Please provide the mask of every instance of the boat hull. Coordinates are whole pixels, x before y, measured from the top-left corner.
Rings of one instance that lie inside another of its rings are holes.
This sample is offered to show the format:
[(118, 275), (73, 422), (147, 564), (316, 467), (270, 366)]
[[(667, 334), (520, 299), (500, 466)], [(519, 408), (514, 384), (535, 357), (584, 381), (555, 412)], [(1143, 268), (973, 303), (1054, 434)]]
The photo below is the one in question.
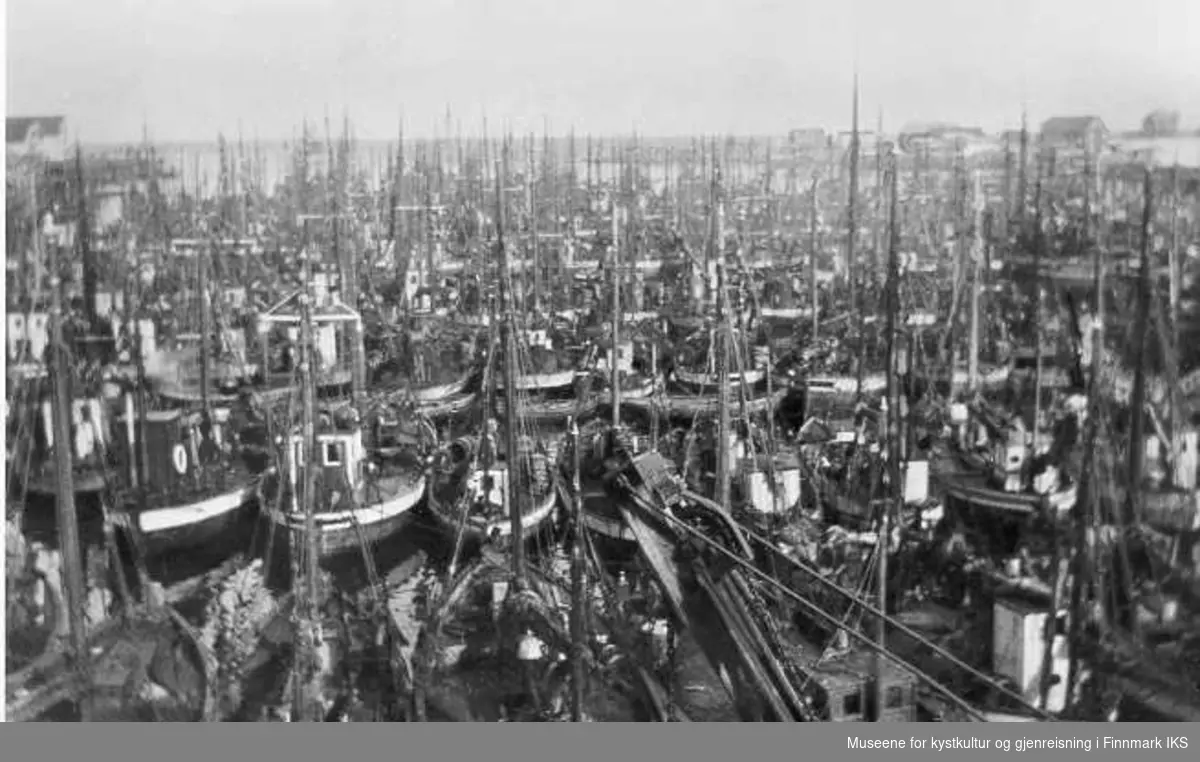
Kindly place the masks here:
[(248, 482), (206, 497), (178, 504), (128, 512), (122, 521), (138, 532), (145, 551), (150, 555), (161, 555), (168, 552), (190, 549), (214, 543), (243, 524), (255, 507), (256, 489), (253, 483)]
[(479, 396), (473, 392), (465, 392), (448, 398), (420, 402), (416, 408), (419, 413), (433, 419), (443, 419), (463, 414), (472, 408)]
[[(547, 401), (527, 400), (520, 407), (520, 419), (537, 423), (561, 422), (572, 418), (579, 420), (594, 414), (600, 403), (600, 396), (591, 395), (582, 400), (571, 399)], [(506, 415), (505, 400), (499, 396), (495, 403), (495, 412), (503, 419)]]
[(414, 389), (412, 393), (414, 399), (420, 405), (443, 403), (450, 398), (458, 396), (462, 394), (472, 379), (472, 372), (467, 372), (452, 382), (445, 384), (423, 388)]
[[(629, 400), (638, 399), (646, 399), (652, 396), (659, 388), (658, 380), (651, 377), (642, 377), (637, 381), (622, 388), (620, 394), (622, 403)], [(611, 405), (613, 395), (610, 389), (603, 391), (603, 403)]]
[[(75, 468), (73, 474), (74, 493), (78, 495), (96, 494), (104, 491), (108, 487), (104, 470), (89, 468)], [(33, 495), (48, 497), (54, 497), (58, 491), (56, 475), (51, 463), (45, 467), (40, 469), (25, 480), (24, 485), (27, 492)]]
[[(362, 552), (363, 545), (371, 545), (388, 540), (408, 527), (426, 492), (426, 479), (422, 476), (397, 492), (371, 504), (343, 511), (319, 512), (315, 515), (318, 554), (325, 559), (353, 552)], [(305, 530), (305, 516), (285, 511), (272, 511), (267, 516), (278, 528), (299, 534)]]
[[(521, 391), (534, 392), (541, 390), (564, 388), (574, 385), (577, 375), (577, 371), (571, 370), (558, 371), (550, 373), (528, 374), (517, 376), (515, 383), (515, 388)], [(497, 382), (497, 388), (503, 389), (504, 385), (502, 381)]]
[[(652, 398), (623, 400), (622, 406), (650, 415), (657, 410), (658, 414), (674, 419), (687, 420), (700, 416), (713, 416), (719, 414), (720, 407), (715, 396), (703, 396), (666, 395)], [(770, 396), (763, 395), (746, 401), (747, 412), (751, 414), (759, 414), (776, 409), (787, 394), (788, 388), (774, 390)], [(740, 402), (732, 398), (729, 403), (731, 411), (740, 411)]]
[[(719, 387), (720, 383), (716, 374), (691, 372), (681, 369), (677, 369), (674, 374), (674, 380), (681, 385), (695, 389), (714, 389)], [(766, 375), (765, 369), (758, 368), (741, 373), (729, 373), (728, 382), (730, 386), (739, 387), (743, 384), (752, 387), (763, 381)]]
[[(476, 515), (470, 516), (464, 524), (454, 505), (449, 505), (439, 500), (431, 489), (427, 504), (440, 529), (451, 538), (457, 538), (461, 529), (464, 543), (478, 544), (494, 536), (504, 540), (512, 537), (512, 525), (509, 517), (501, 515), (492, 518)], [(521, 530), (524, 542), (537, 535), (551, 523), (555, 516), (558, 492), (555, 485), (536, 501), (535, 505), (522, 517)]]
[(955, 470), (950, 472), (934, 473), (934, 479), (944, 498), (957, 502), (974, 510), (980, 510), (1013, 516), (1055, 516), (1070, 508), (1075, 499), (1075, 490), (1071, 488), (1047, 495), (1023, 492), (1009, 492), (988, 486), (981, 474)]

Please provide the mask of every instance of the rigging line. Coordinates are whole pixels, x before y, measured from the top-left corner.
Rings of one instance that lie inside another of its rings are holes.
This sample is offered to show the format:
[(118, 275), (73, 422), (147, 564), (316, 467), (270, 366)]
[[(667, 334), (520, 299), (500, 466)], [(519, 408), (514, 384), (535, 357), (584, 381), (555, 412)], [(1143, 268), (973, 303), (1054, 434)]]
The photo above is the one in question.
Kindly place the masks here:
[[(752, 562), (748, 561), (712, 540), (707, 535), (674, 516), (665, 512), (661, 514), (701, 541), (705, 545), (716, 550), (739, 566), (748, 571), (759, 580), (775, 588), (834, 626), (840, 626), (837, 618), (755, 567)], [(874, 639), (856, 630), (846, 629), (847, 634), (894, 663), (941, 694), (969, 715), (981, 721), (986, 721), (983, 715), (973, 706), (917, 667), (911, 665), (897, 655), (880, 646)], [(865, 602), (859, 602), (863, 608), (869, 608)], [(891, 619), (885, 616), (886, 621)]]
[[(1022, 706), (1035, 712), (1041, 719), (1053, 721), (1048, 713), (1029, 704), (1024, 698), (960, 659), (949, 651), (923, 637), (916, 631), (886, 613), (870, 602), (858, 596), (843, 586), (826, 578), (815, 568), (791, 556), (784, 556), (788, 562), (857, 604), (865, 611), (887, 623), (902, 633), (931, 649), (935, 653), (1002, 694), (1006, 697), (1016, 701)], [(742, 526), (742, 534), (776, 551), (776, 546), (768, 539)], [(800, 597), (795, 592), (751, 566), (756, 574), (785, 590), (790, 597)], [(700, 533), (673, 515), (663, 514), (668, 516), (671, 520), (682, 525), (695, 535)], [(721, 547), (722, 551), (739, 560), (744, 565), (750, 564)], [(878, 645), (872, 640), (872, 644), (877, 651)], [(805, 600), (805, 605), (813, 605)], [(822, 616), (829, 616), (822, 611)]]

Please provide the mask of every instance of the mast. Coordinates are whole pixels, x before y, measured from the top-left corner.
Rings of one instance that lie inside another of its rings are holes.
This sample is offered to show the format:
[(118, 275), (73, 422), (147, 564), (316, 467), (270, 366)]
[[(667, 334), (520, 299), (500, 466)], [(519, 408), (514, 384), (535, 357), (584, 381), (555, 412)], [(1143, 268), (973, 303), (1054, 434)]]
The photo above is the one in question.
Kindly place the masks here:
[(313, 666), (315, 638), (320, 606), (318, 543), (315, 518), (315, 506), (317, 470), (315, 466), (316, 442), (315, 415), (315, 384), (313, 374), (312, 254), (305, 246), (302, 262), (304, 290), (299, 296), (300, 308), (300, 364), (302, 407), (302, 449), (301, 462), (304, 468), (302, 506), (304, 514), (303, 562), (304, 574), (300, 604), (300, 619), (297, 623), (297, 646), (296, 657), (300, 673), (295, 685), (296, 717), (309, 720), (311, 698), (307, 695), (306, 682)]
[(980, 291), (982, 283), (983, 239), (983, 219), (985, 199), (983, 194), (982, 177), (977, 170), (974, 174), (974, 203), (975, 209), (974, 230), (974, 250), (972, 254), (972, 268), (970, 302), (970, 325), (968, 367), (968, 390), (972, 395), (978, 390), (979, 378), (980, 328)]
[[(889, 229), (888, 250), (886, 331), (887, 329), (887, 410), (889, 493), (883, 504), (880, 519), (880, 528), (877, 543), (877, 589), (879, 610), (886, 614), (887, 610), (888, 552), (889, 548), (891, 512), (897, 509), (902, 495), (899, 436), (901, 420), (899, 387), (897, 381), (897, 314), (899, 307), (899, 276), (897, 210), (898, 188), (898, 169), (894, 153), (888, 161), (888, 178), (890, 190), (888, 225)], [(877, 689), (882, 692), (886, 689), (882, 678), (887, 632), (886, 620), (881, 616), (877, 623), (877, 637), (879, 648), (875, 661)], [(879, 695), (878, 708), (884, 707), (885, 696)]]
[[(1085, 153), (1085, 179), (1083, 249), (1085, 255), (1091, 250), (1093, 261), (1093, 314), (1091, 344), (1091, 369), (1088, 392), (1088, 410), (1084, 434), (1084, 446), (1083, 465), (1076, 502), (1080, 506), (1086, 506), (1090, 514), (1095, 512), (1095, 500), (1099, 493), (1095, 455), (1099, 428), (1101, 376), (1104, 351), (1105, 279), (1104, 252), (1100, 246), (1092, 247), (1091, 236), (1091, 175), (1093, 171), (1090, 154)], [(1068, 669), (1065, 690), (1068, 703), (1074, 695), (1078, 663), (1078, 647), (1083, 623), (1082, 605), (1084, 577), (1090, 575), (1091, 567), (1086, 552), (1089, 517), (1075, 515), (1074, 548), (1069, 562), (1072, 568), (1068, 628)], [(1050, 659), (1044, 653), (1044, 672), (1048, 691)]]
[(1035, 207), (1034, 260), (1035, 312), (1035, 385), (1034, 415), (1032, 427), (1032, 454), (1037, 455), (1039, 425), (1042, 405), (1043, 363), (1042, 348), (1044, 337), (1042, 321), (1044, 312), (1043, 305), (1042, 257), (1045, 241), (1043, 229), (1043, 182), (1041, 160), (1040, 156), (1034, 199)]
[(612, 315), (611, 350), (609, 359), (612, 409), (612, 428), (617, 429), (622, 421), (620, 415), (621, 401), (620, 374), (618, 361), (621, 314), (621, 274), (620, 253), (618, 244), (620, 229), (619, 207), (614, 204), (612, 206), (612, 229), (613, 241), (611, 262), (612, 268), (612, 293), (611, 297)]
[(572, 645), (571, 658), (572, 687), (571, 694), (571, 722), (581, 722), (583, 718), (583, 705), (586, 676), (585, 652), (586, 646), (586, 626), (583, 608), (587, 599), (586, 561), (584, 549), (586, 530), (583, 525), (583, 504), (581, 480), (581, 461), (579, 428), (577, 420), (572, 420), (570, 433), (573, 446), (573, 504), (574, 540), (572, 545), (570, 631)]
[(1140, 494), (1144, 462), (1145, 432), (1146, 363), (1147, 357), (1145, 342), (1148, 327), (1152, 285), (1150, 269), (1151, 226), (1153, 217), (1153, 190), (1152, 169), (1147, 165), (1144, 173), (1142, 233), (1137, 292), (1137, 312), (1134, 338), (1136, 362), (1130, 413), (1132, 417), (1130, 429), (1131, 433), (1128, 464), (1129, 482), (1127, 505), (1127, 521), (1136, 519), (1140, 512)]
[(76, 150), (77, 213), (78, 217), (77, 235), (83, 271), (83, 285), (84, 307), (89, 333), (96, 331), (98, 319), (97, 310), (97, 293), (99, 276), (91, 247), (91, 233), (87, 202), (87, 189), (84, 170), (81, 146), (77, 145)]
[(516, 481), (520, 470), (517, 463), (517, 450), (518, 444), (516, 427), (520, 421), (519, 398), (516, 387), (516, 354), (515, 329), (509, 291), (510, 287), (509, 281), (511, 265), (509, 253), (504, 240), (504, 210), (501, 166), (497, 163), (495, 184), (497, 197), (496, 225), (500, 262), (499, 287), (504, 365), (505, 425), (506, 458), (508, 466), (507, 486), (512, 536), (512, 570), (515, 582), (520, 583), (524, 578), (524, 554), (521, 499), (523, 491)]
[(815, 170), (812, 179), (810, 209), (809, 243), (810, 301), (812, 312), (812, 341), (815, 348), (819, 338), (819, 303), (817, 233), (818, 203), (819, 175)]
[(538, 235), (538, 202), (535, 179), (536, 166), (534, 153), (535, 137), (531, 131), (529, 138), (527, 154), (528, 171), (527, 186), (529, 214), (529, 231), (531, 238), (531, 253), (533, 273), (533, 308), (536, 313), (541, 307), (542, 284)]
[[(1170, 328), (1174, 352), (1178, 351), (1180, 335), (1179, 324), (1180, 314), (1181, 284), (1180, 259), (1178, 250), (1179, 238), (1178, 224), (1179, 216), (1179, 168), (1177, 163), (1171, 169), (1172, 203), (1168, 243), (1169, 301)], [(1178, 438), (1178, 427), (1172, 427), (1172, 437)]]
[(726, 301), (725, 266), (724, 261), (717, 261), (717, 311), (718, 329), (713, 335), (719, 343), (716, 352), (717, 359), (718, 405), (719, 410), (716, 477), (717, 483), (716, 499), (722, 510), (728, 512), (730, 508), (730, 498), (731, 480), (729, 458), (728, 433), (730, 428), (728, 367), (730, 351), (730, 328)]
[(852, 113), (852, 130), (849, 163), (849, 194), (847, 212), (847, 234), (845, 260), (846, 274), (848, 282), (850, 307), (858, 316), (857, 325), (859, 333), (858, 342), (862, 342), (862, 317), (859, 309), (856, 279), (855, 252), (857, 233), (857, 216), (859, 153), (859, 106), (858, 73), (854, 71)]
[(1022, 223), (1025, 221), (1027, 196), (1027, 181), (1028, 147), (1029, 138), (1026, 111), (1022, 109), (1021, 126), (1019, 141), (1017, 192), (1016, 210), (1018, 221)]
[(201, 246), (196, 249), (197, 267), (197, 285), (200, 319), (200, 335), (199, 358), (201, 403), (203, 414), (207, 417), (209, 410), (209, 358), (210, 322), (207, 277), (207, 256), (213, 244), (210, 238), (207, 246)]
[[(82, 721), (90, 721), (92, 697), (84, 607), (86, 598), (82, 567), (78, 519), (76, 511), (72, 453), (71, 396), (69, 388), (69, 365), (66, 361), (63, 326), (65, 319), (62, 296), (61, 266), (58, 255), (58, 242), (48, 247), (52, 307), (51, 316), (51, 375), (53, 387), (52, 421), (54, 429), (54, 446), (56, 473), (56, 515), (69, 622), (71, 655), (74, 667), (86, 691), (86, 698), (80, 705)], [(34, 241), (40, 241), (40, 231), (34, 230)], [(86, 217), (80, 220), (81, 229), (86, 226)]]

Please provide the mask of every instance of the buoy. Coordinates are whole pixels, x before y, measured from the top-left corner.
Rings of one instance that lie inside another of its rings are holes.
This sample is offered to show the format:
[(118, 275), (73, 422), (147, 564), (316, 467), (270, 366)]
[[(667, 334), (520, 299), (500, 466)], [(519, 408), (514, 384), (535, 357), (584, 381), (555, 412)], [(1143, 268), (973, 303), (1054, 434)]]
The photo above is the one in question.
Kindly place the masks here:
[(175, 470), (181, 475), (186, 474), (188, 465), (188, 459), (186, 450), (182, 444), (176, 444), (173, 449), (172, 454), (172, 459)]
[(518, 646), (518, 651), (517, 656), (520, 661), (529, 662), (541, 660), (544, 656), (544, 644), (527, 628)]

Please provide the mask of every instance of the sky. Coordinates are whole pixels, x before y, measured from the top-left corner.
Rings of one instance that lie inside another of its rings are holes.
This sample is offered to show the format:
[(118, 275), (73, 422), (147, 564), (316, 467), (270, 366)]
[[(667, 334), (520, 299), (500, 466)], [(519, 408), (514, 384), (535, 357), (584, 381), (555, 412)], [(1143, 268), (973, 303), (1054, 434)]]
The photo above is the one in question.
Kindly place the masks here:
[(994, 130), (1019, 125), (1023, 103), (1033, 124), (1053, 114), (1096, 114), (1114, 129), (1132, 129), (1157, 106), (1180, 110), (1185, 124), (1200, 128), (1200, 0), (644, 0), (173, 0), (6, 0), (6, 105), (8, 115), (65, 114), (72, 138), (91, 143), (138, 140), (144, 123), (154, 141), (214, 140), (218, 133), (288, 139), (302, 121), (349, 115), (359, 138), (392, 139), (402, 119), (408, 135), (429, 135), (442, 128), (447, 107), (466, 133), (480, 135), (485, 115), (493, 136), (506, 124), (512, 131), (593, 134), (778, 134), (797, 127), (849, 128), (853, 71), (859, 70), (863, 127), (873, 127), (882, 113), (885, 131), (915, 120), (958, 122)]

